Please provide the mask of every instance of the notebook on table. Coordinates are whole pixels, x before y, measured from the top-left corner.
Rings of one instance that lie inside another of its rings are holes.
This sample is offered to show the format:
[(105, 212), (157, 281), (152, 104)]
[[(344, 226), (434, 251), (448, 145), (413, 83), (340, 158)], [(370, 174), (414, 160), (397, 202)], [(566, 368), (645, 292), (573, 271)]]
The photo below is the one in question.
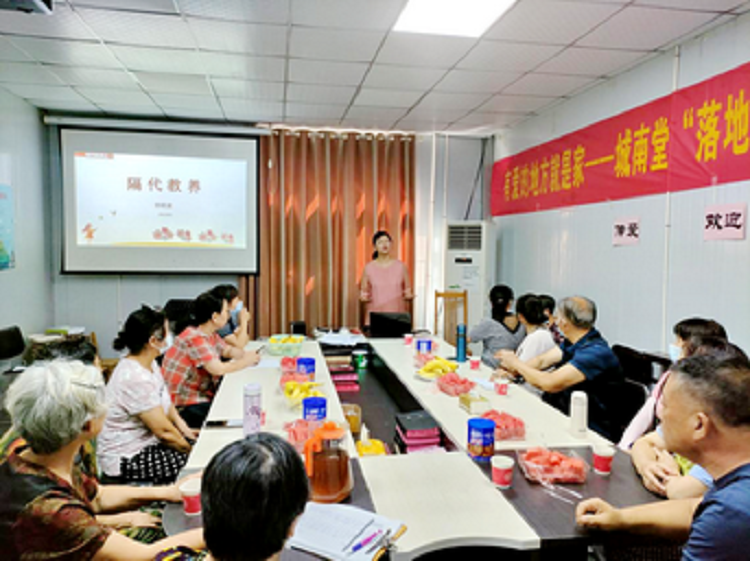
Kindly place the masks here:
[(322, 504), (309, 502), (303, 514), (299, 519), (292, 537), (288, 541), (285, 547), (306, 551), (328, 559), (340, 561), (361, 561), (377, 559), (392, 547), (394, 541), (400, 537), (407, 528), (403, 523), (354, 506), (337, 504)]

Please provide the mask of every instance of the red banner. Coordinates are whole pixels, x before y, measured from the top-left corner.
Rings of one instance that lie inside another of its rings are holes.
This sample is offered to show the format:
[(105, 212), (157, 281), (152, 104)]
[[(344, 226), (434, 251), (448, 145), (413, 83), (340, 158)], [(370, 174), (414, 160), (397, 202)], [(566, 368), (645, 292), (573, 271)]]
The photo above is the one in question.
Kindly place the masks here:
[(750, 63), (738, 68), (549, 142), (496, 162), (493, 167), (491, 194), (492, 215), (497, 216), (636, 197), (750, 179), (750, 138), (748, 134), (750, 119), (750, 97), (746, 96), (745, 87), (750, 84)]

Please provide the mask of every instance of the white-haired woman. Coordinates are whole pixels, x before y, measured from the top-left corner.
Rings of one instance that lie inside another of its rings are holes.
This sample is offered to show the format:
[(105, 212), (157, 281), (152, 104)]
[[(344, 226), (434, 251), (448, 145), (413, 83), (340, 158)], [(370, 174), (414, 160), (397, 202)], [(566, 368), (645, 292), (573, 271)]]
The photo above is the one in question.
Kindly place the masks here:
[(184, 533), (147, 545), (136, 542), (101, 524), (96, 518), (96, 513), (115, 513), (157, 500), (180, 501), (178, 485), (155, 487), (101, 486), (74, 466), (75, 455), (83, 443), (97, 436), (103, 424), (106, 410), (103, 378), (99, 371), (78, 361), (57, 360), (49, 363), (41, 363), (28, 368), (8, 389), (6, 404), (14, 426), (29, 444), (15, 451), (0, 467), (0, 551), (10, 559), (93, 559), (130, 560), (151, 559), (164, 548), (179, 545), (202, 548), (203, 540), (201, 530)]

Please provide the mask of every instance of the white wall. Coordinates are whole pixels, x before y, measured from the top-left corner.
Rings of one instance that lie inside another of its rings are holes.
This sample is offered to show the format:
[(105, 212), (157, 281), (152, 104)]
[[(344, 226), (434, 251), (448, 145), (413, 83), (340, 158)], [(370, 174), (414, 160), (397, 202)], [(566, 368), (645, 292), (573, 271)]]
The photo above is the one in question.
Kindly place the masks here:
[[(492, 140), (461, 136), (419, 134), (416, 143), (415, 240), (416, 247), (414, 289), (416, 297), (414, 307), (414, 327), (434, 330), (434, 294), (436, 290), (445, 290), (443, 279), (446, 221), (486, 219), (490, 213), (486, 189), (492, 162)], [(477, 171), (481, 164), (482, 170), (477, 183)], [(483, 146), (485, 150), (485, 158), (481, 159)]]
[[(592, 297), (599, 305), (601, 332), (613, 343), (621, 343), (645, 349), (667, 349), (673, 323), (691, 315), (713, 317), (726, 326), (733, 341), (750, 350), (750, 291), (746, 290), (750, 274), (750, 241), (704, 242), (702, 238), (702, 215), (705, 205), (750, 200), (750, 181), (689, 191), (506, 217), (497, 217), (501, 253), (497, 279), (512, 286), (518, 295), (527, 291), (551, 293), (555, 297), (578, 293)], [(495, 138), (495, 159), (500, 159), (671, 93), (674, 87), (685, 87), (750, 61), (750, 15), (744, 15), (684, 45), (677, 51), (666, 53), (568, 101)], [(631, 247), (611, 247), (611, 231), (614, 218), (640, 216), (642, 236), (640, 245)]]
[(25, 335), (43, 330), (53, 319), (49, 259), (49, 246), (47, 239), (49, 209), (47, 193), (45, 187), (45, 132), (38, 110), (24, 101), (0, 89), (0, 183), (8, 184), (13, 188), (15, 205), (15, 231), (16, 265), (15, 269), (0, 271), (0, 328), (15, 325), (20, 326)]

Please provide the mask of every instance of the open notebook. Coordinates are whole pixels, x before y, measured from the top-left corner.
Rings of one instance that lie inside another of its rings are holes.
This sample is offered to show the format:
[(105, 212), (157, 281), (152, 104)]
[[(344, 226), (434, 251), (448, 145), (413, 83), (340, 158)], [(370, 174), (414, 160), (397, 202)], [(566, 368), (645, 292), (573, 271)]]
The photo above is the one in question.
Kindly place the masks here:
[(294, 534), (287, 543), (287, 547), (303, 550), (332, 560), (359, 561), (378, 559), (396, 539), (407, 529), (403, 523), (359, 508), (347, 505), (334, 505), (309, 502), (295, 529)]

